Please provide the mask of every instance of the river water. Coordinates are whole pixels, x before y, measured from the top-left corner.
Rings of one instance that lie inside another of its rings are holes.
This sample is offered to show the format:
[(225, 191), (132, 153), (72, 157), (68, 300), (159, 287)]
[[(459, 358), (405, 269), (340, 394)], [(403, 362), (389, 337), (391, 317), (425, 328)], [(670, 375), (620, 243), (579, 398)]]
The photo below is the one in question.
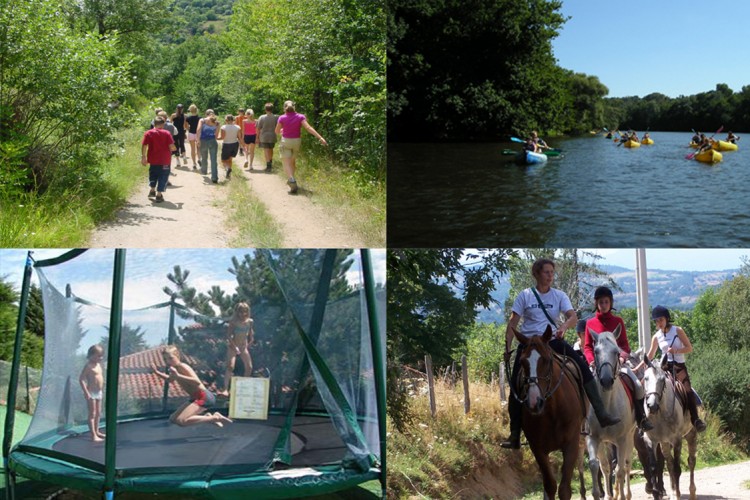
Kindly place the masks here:
[(750, 243), (750, 198), (745, 191), (750, 185), (750, 137), (746, 146), (741, 139), (739, 151), (723, 153), (723, 161), (713, 166), (684, 158), (693, 151), (687, 145), (693, 133), (650, 132), (654, 144), (630, 150), (600, 136), (548, 140), (551, 146), (563, 149), (564, 154), (539, 166), (519, 166), (502, 153), (505, 148), (520, 149), (516, 143), (452, 144), (412, 144), (390, 143), (388, 147), (388, 247), (505, 247), (741, 247)]

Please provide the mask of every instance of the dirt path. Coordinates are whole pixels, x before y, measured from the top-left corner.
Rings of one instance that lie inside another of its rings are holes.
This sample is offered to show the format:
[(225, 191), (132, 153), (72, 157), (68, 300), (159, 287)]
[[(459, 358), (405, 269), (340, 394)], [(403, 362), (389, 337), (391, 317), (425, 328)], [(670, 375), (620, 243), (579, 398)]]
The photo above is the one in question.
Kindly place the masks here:
[[(166, 189), (164, 202), (156, 203), (148, 198), (147, 167), (143, 168), (144, 186), (132, 195), (113, 220), (102, 225), (92, 235), (88, 245), (93, 248), (136, 247), (228, 247), (236, 235), (227, 228), (226, 217), (222, 210), (228, 194), (223, 168), (219, 165), (219, 185), (211, 184), (210, 177), (193, 170), (189, 159), (189, 165), (172, 166), (171, 186)], [(283, 236), (282, 248), (308, 247), (355, 248), (365, 246), (356, 236), (350, 234), (342, 224), (326, 214), (322, 207), (315, 203), (315, 194), (305, 187), (303, 174), (298, 195), (290, 195), (284, 179), (278, 172), (266, 173), (257, 153), (252, 171), (242, 169), (245, 157), (236, 158), (230, 182), (249, 182), (254, 195), (265, 205), (267, 211), (280, 226)], [(243, 246), (254, 247), (253, 242), (243, 242)]]
[[(729, 499), (735, 500), (750, 498), (750, 490), (743, 484), (750, 481), (750, 461), (708, 468), (702, 469), (695, 472), (696, 495), (698, 499), (710, 500)], [(632, 500), (650, 500), (654, 497), (645, 494), (645, 483), (631, 485)], [(681, 498), (685, 499), (689, 498), (689, 470), (683, 470), (680, 480), (680, 486)], [(668, 475), (665, 471), (664, 480), (665, 486), (669, 491), (669, 480)]]

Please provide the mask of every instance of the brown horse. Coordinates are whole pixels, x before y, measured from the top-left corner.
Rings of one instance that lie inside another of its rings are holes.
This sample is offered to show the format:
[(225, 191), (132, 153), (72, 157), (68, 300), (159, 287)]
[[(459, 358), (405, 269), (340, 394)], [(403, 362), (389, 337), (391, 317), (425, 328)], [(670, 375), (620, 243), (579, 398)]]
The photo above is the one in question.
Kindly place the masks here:
[[(520, 367), (517, 384), (518, 389), (517, 393), (522, 402), (522, 428), (542, 474), (545, 497), (551, 499), (555, 497), (556, 491), (560, 499), (567, 500), (571, 498), (571, 480), (580, 452), (580, 429), (585, 416), (587, 404), (581, 401), (582, 395), (568, 369), (564, 369), (562, 364), (548, 344), (552, 336), (552, 328), (548, 326), (544, 335), (528, 338), (514, 330), (515, 335), (523, 349), (520, 359)], [(549, 461), (549, 453), (560, 449), (563, 454), (563, 461), (560, 485), (558, 490), (554, 473)]]

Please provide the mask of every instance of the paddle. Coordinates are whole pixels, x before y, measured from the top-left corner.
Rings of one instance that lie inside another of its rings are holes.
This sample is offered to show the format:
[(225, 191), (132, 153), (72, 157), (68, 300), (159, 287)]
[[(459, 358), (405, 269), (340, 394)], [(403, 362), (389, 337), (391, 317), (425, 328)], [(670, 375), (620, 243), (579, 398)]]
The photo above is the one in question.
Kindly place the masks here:
[[(685, 158), (689, 160), (692, 160), (700, 151), (701, 153), (701, 148), (698, 149), (698, 150), (692, 153), (688, 154)], [(723, 130), (724, 126), (722, 125), (709, 139), (709, 140), (713, 139), (714, 136), (719, 133)]]

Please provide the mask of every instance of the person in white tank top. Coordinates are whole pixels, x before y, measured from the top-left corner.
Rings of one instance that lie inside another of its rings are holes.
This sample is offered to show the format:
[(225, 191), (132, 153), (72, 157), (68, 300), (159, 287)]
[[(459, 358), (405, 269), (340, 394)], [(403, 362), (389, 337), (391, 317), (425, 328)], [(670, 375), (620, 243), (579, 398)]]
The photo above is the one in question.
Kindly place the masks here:
[(688, 406), (693, 424), (698, 432), (704, 432), (707, 426), (698, 416), (696, 395), (692, 389), (689, 375), (686, 364), (685, 354), (690, 354), (693, 350), (691, 342), (682, 328), (671, 323), (671, 317), (668, 309), (658, 305), (652, 310), (652, 317), (658, 329), (652, 338), (650, 348), (646, 356), (648, 360), (654, 359), (657, 349), (661, 351), (662, 355), (666, 354), (667, 371), (674, 371), (675, 378), (682, 383), (688, 395)]

